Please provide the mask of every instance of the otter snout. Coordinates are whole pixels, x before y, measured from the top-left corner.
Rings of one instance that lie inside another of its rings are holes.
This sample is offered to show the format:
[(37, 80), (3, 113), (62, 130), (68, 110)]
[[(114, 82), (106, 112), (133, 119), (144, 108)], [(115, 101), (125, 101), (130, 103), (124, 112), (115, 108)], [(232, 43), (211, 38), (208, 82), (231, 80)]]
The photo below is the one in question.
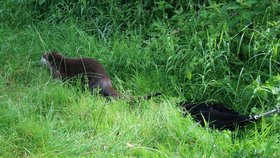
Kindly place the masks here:
[(41, 64), (46, 65), (48, 65), (48, 61), (42, 56), (41, 61), (40, 59)]

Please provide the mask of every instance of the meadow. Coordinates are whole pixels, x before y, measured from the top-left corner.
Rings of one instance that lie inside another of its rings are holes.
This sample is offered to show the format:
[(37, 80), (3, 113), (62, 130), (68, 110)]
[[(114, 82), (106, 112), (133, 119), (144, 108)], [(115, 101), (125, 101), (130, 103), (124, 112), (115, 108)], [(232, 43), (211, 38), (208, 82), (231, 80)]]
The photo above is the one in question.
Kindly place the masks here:
[[(140, 1), (111, 0), (105, 1), (64, 0), (60, 1), (38, 0), (17, 0), (13, 1), (0, 1), (0, 151), (0, 157), (280, 157), (280, 127), (280, 117), (275, 115), (236, 131), (221, 131), (199, 126), (190, 116), (184, 118), (180, 109), (177, 105), (180, 101), (222, 103), (243, 114), (257, 114), (273, 108), (279, 104), (280, 78), (279, 46), (280, 42), (280, 6), (278, 1), (273, 0), (260, 3), (256, 0), (244, 1), (207, 1), (191, 0), (186, 2), (169, 0), (163, 1), (154, 0)], [(132, 103), (124, 99), (108, 101), (102, 96), (85, 91), (79, 86), (52, 79), (47, 67), (40, 64), (41, 53), (55, 49), (68, 57), (78, 57), (83, 56), (95, 58), (103, 64), (112, 80), (114, 88), (126, 95), (141, 96), (159, 91), (164, 95), (148, 100), (142, 100)]]

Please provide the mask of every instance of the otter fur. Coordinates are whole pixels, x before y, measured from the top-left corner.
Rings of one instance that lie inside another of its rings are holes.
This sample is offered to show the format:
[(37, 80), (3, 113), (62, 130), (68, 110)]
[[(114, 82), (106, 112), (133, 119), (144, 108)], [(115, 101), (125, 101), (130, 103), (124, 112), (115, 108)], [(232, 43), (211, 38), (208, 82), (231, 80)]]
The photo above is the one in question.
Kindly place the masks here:
[[(96, 60), (91, 58), (82, 57), (78, 58), (67, 58), (61, 54), (53, 51), (54, 52), (48, 52), (43, 54), (41, 60), (41, 62), (49, 67), (51, 74), (54, 79), (60, 79), (63, 81), (74, 77), (81, 76), (83, 77), (83, 84), (87, 83), (90, 90), (96, 89), (98, 88), (100, 89), (100, 93), (104, 96), (115, 97), (123, 97), (123, 95), (121, 94), (112, 87), (112, 84), (110, 78), (107, 73), (103, 66)], [(156, 93), (154, 94), (142, 97), (144, 99), (150, 99), (151, 97), (161, 95), (161, 93)]]

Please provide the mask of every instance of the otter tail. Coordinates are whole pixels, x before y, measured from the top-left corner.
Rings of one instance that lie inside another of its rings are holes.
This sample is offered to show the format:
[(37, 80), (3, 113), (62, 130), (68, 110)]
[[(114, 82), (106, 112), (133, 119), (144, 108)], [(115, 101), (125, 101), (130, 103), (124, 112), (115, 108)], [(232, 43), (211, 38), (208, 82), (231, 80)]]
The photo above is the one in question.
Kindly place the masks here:
[(153, 98), (151, 97), (155, 97), (163, 94), (159, 92), (157, 92), (149, 95), (138, 97), (138, 99), (143, 99), (147, 100)]

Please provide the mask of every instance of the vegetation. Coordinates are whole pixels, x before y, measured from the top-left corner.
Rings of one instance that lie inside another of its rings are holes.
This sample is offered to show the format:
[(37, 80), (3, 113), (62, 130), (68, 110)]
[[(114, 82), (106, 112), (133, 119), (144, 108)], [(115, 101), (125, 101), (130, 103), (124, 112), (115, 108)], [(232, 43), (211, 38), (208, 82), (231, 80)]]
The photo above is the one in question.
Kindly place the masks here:
[[(263, 1), (253, 0), (244, 1), (196, 0), (183, 1), (163, 0), (130, 1), (122, 0), (93, 1), (79, 0), (15, 0), (11, 1), (0, 1), (0, 65), (0, 157), (279, 157), (280, 135), (280, 116), (274, 116), (235, 132), (213, 130), (201, 127), (189, 117), (183, 118), (180, 110), (175, 104), (182, 100), (193, 101), (224, 102), (231, 108), (245, 114), (260, 113), (276, 106), (279, 101), (280, 82), (279, 67), (280, 23), (279, 19), (280, 7), (278, 0)], [(84, 91), (79, 87), (51, 79), (47, 68), (39, 64), (42, 53), (49, 50), (57, 50), (70, 57), (86, 56), (98, 59), (104, 65), (112, 79), (114, 87), (124, 94), (139, 96), (157, 91), (163, 92), (164, 96), (147, 101), (143, 100), (136, 103), (131, 103), (125, 100), (108, 101), (101, 96)]]

